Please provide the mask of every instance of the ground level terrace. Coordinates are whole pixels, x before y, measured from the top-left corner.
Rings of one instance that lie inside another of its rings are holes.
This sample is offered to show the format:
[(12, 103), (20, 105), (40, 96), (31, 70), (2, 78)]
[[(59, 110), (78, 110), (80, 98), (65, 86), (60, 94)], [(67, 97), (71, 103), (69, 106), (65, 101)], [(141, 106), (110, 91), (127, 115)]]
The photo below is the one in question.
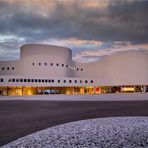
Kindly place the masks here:
[(148, 85), (128, 85), (124, 86), (126, 85), (122, 86), (83, 86), (77, 87), (79, 86), (73, 87), (60, 87), (42, 86), (0, 86), (0, 95), (3, 96), (21, 96), (34, 95), (43, 94), (41, 95), (56, 94), (96, 94), (113, 93), (120, 93), (143, 92), (148, 92)]

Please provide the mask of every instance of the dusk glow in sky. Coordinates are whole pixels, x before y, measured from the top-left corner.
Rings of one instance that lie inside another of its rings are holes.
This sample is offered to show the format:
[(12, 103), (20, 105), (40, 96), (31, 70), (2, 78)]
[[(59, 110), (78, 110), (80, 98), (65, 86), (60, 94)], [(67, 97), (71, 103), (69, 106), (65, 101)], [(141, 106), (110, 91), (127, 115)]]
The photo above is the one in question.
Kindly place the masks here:
[(94, 61), (100, 59), (101, 57), (123, 51), (134, 50), (148, 51), (148, 0), (0, 0), (0, 60), (10, 60), (19, 58), (19, 48), (24, 44), (28, 44), (32, 43), (39, 44), (48, 44), (53, 45), (64, 46), (72, 49), (73, 55), (73, 60), (77, 61), (86, 62)]

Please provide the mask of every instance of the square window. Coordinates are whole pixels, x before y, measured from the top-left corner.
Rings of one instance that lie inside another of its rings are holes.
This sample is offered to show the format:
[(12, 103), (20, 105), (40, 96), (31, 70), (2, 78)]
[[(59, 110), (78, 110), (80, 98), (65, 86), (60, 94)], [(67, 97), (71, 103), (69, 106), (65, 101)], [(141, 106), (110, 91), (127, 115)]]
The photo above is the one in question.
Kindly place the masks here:
[(60, 80), (58, 80), (58, 83), (60, 83)]
[(12, 79), (12, 82), (15, 82), (15, 79)]
[(54, 83), (54, 80), (52, 78), (52, 83)]
[(56, 66), (60, 66), (59, 65), (57, 62)]
[(31, 82), (34, 82), (34, 79), (31, 79)]
[(35, 79), (35, 82), (37, 82), (37, 79)]
[(89, 81), (92, 83), (93, 83), (93, 80)]
[(66, 83), (66, 80), (64, 80), (64, 83)]
[(43, 63), (45, 64), (46, 67), (47, 65), (47, 63)]
[(51, 66), (53, 66), (53, 63), (50, 63)]
[(38, 63), (39, 67), (41, 64), (42, 63)]
[(80, 80), (80, 83), (82, 83), (82, 80)]
[(62, 67), (64, 67), (64, 64), (62, 64)]
[(73, 82), (71, 81), (73, 80), (69, 80), (69, 83)]
[(2, 70), (4, 70), (4, 67), (2, 67)]
[(14, 67), (12, 67), (12, 70), (14, 70)]
[(75, 83), (77, 83), (77, 80), (75, 80)]
[(23, 82), (23, 79), (20, 79), (20, 82)]
[(4, 82), (4, 79), (0, 79), (1, 82)]
[(44, 79), (42, 79), (42, 82), (44, 82)]

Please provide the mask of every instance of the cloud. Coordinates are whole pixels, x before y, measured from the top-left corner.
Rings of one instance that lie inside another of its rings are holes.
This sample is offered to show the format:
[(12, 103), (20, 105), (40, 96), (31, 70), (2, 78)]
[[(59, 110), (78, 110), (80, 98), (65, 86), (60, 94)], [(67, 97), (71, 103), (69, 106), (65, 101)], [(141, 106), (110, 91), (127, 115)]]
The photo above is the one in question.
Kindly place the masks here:
[(6, 50), (0, 49), (0, 61), (10, 61), (15, 60), (20, 58), (20, 54), (18, 50)]
[[(78, 0), (41, 0), (43, 1), (33, 0), (28, 1), (26, 0), (0, 0), (0, 35), (4, 37), (3, 41), (0, 41), (0, 49), (9, 51), (15, 49), (19, 50), (19, 45), (26, 43), (42, 43), (63, 45), (72, 48), (75, 53), (78, 53), (79, 51), (91, 49), (91, 47), (98, 52), (105, 50), (105, 46), (110, 42), (129, 42), (135, 45), (148, 43), (148, 0), (119, 0), (121, 1), (113, 0)], [(14, 36), (18, 39), (14, 40), (9, 40), (5, 39), (5, 36)], [(7, 47), (8, 41), (11, 46)], [(20, 39), (25, 39), (21, 42)], [(102, 48), (101, 51), (97, 51)]]
[(148, 43), (146, 44), (144, 44), (134, 45), (129, 42), (114, 42), (112, 47), (103, 49), (101, 50), (89, 50), (83, 51), (75, 55), (73, 58), (74, 61), (82, 62), (86, 63), (89, 62), (93, 62), (101, 59), (106, 56), (121, 52), (133, 50), (140, 51), (148, 51)]
[(23, 38), (19, 38), (16, 36), (12, 35), (6, 36), (8, 35), (3, 36), (5, 35), (1, 36), (0, 34), (0, 59), (3, 60), (10, 60), (19, 59), (20, 56), (20, 52), (17, 48), (23, 44), (25, 43), (25, 39)]
[(45, 40), (38, 42), (40, 43), (47, 44), (56, 45), (63, 46), (67, 46), (72, 48), (73, 46), (73, 48), (76, 47), (84, 47), (82, 48), (86, 47), (85, 48), (89, 46), (90, 47), (94, 48), (95, 47), (101, 46), (103, 43), (103, 42), (95, 40), (83, 40), (76, 38), (70, 38), (66, 39), (61, 39), (57, 41), (58, 40), (50, 39)]
[[(104, 1), (97, 2), (99, 1), (94, 0), (90, 2), (88, 1), (76, 1), (72, 0), (66, 1), (52, 1), (54, 0), (47, 1), (43, 0), (43, 4), (39, 1), (33, 0), (29, 2), (25, 1), (20, 1), (16, 0), (13, 2), (5, 0), (0, 2), (1, 8), (1, 20), (6, 23), (2, 23), (1, 21), (0, 32), (4, 32), (12, 34), (16, 34), (29, 40), (33, 41), (37, 41), (41, 39), (54, 38), (70, 38), (74, 37), (87, 40), (92, 39), (96, 40), (109, 41), (124, 41), (143, 42), (147, 42), (148, 38), (147, 27), (148, 29), (148, 20), (147, 16), (148, 10), (148, 1), (137, 1), (139, 0), (131, 1), (114, 1), (116, 0), (102, 2)], [(100, 3), (102, 7), (98, 7)]]

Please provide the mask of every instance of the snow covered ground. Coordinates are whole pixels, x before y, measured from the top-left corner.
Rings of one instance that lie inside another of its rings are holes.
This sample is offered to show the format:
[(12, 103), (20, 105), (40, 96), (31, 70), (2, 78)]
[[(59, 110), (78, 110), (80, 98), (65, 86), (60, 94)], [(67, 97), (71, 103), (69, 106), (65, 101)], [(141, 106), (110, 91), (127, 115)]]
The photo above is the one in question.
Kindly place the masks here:
[(118, 101), (122, 100), (120, 101), (127, 100), (148, 100), (148, 93), (125, 93), (119, 94), (120, 93), (116, 94), (105, 94), (89, 95), (65, 95), (61, 94), (53, 95), (43, 95), (27, 96), (0, 96), (0, 100), (42, 100), (59, 101)]
[(30, 135), (26, 136), (8, 144), (4, 146), (1, 147), (4, 148), (17, 148), (15, 147), (22, 148), (144, 148), (148, 148), (148, 117), (117, 117), (111, 118), (100, 118), (80, 121), (68, 123), (60, 125), (40, 131)]

